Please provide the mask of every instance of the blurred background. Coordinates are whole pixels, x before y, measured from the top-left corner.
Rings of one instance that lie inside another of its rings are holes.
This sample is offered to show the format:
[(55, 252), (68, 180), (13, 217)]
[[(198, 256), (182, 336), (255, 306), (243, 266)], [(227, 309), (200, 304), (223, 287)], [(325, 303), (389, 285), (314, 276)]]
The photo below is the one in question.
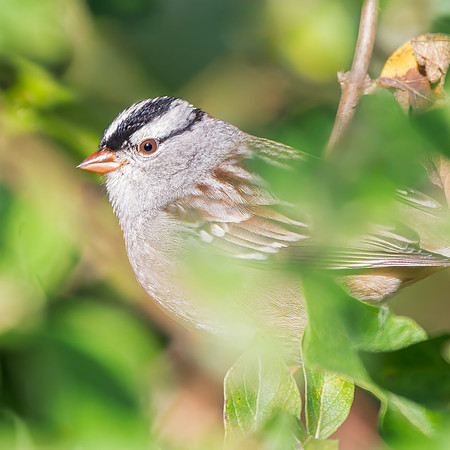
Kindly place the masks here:
[[(158, 310), (138, 285), (128, 263), (119, 226), (106, 197), (101, 177), (75, 169), (77, 164), (96, 149), (105, 128), (121, 110), (137, 100), (164, 95), (180, 96), (213, 115), (229, 121), (248, 132), (283, 142), (309, 153), (321, 155), (331, 130), (340, 92), (335, 72), (350, 68), (359, 19), (361, 2), (354, 0), (87, 0), (1, 0), (0, 5), (0, 448), (222, 448), (222, 379), (233, 358), (219, 357), (215, 343), (181, 327)], [(445, 150), (412, 131), (402, 113), (386, 116), (383, 107), (397, 108), (387, 92), (380, 104), (364, 100), (349, 150), (358, 176), (346, 177), (346, 164), (336, 168), (336, 180), (340, 180), (340, 201), (369, 199), (375, 209), (396, 183), (422, 183), (423, 175), (419, 169), (403, 170), (404, 159), (419, 159), (425, 150)], [(446, 0), (383, 0), (377, 41), (370, 72), (376, 78), (391, 52), (410, 38), (425, 32), (450, 32), (450, 6)], [(449, 274), (445, 271), (399, 293), (391, 304), (395, 311), (412, 317), (431, 334), (450, 329)], [(338, 433), (343, 448), (376, 448), (379, 444), (376, 432), (377, 402), (359, 391), (351, 416)], [(301, 194), (314, 196), (315, 182)], [(372, 121), (376, 107), (381, 113)], [(385, 144), (395, 140), (395, 148)]]

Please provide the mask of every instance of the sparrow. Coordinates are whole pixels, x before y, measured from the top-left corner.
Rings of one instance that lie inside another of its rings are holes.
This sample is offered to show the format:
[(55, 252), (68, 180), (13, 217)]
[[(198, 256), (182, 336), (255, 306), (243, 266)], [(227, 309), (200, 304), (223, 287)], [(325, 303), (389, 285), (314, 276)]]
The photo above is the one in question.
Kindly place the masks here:
[[(287, 203), (273, 195), (265, 180), (251, 165), (252, 160), (260, 160), (271, 165), (284, 167), (313, 157), (281, 143), (250, 135), (229, 123), (211, 116), (180, 98), (160, 97), (135, 103), (117, 116), (105, 131), (97, 151), (76, 167), (105, 175), (108, 195), (122, 230), (129, 260), (138, 281), (145, 291), (169, 313), (191, 326), (217, 334), (227, 335), (227, 326), (234, 321), (234, 312), (258, 321), (257, 328), (269, 329), (283, 340), (299, 343), (306, 319), (300, 280), (288, 279), (280, 268), (279, 282), (266, 285), (240, 287), (238, 297), (245, 297), (245, 301), (230, 299), (219, 313), (204, 302), (199, 302), (182, 281), (183, 266), (188, 265), (193, 242), (206, 249), (221, 252), (231, 261), (249, 263), (257, 272), (269, 267), (273, 272), (278, 270), (267, 262), (286, 260), (300, 264), (312, 264), (331, 271), (345, 284), (351, 295), (363, 301), (378, 302), (390, 297), (402, 287), (450, 265), (450, 249), (429, 233), (419, 238), (410, 223), (404, 230), (376, 225), (355, 242), (320, 251), (320, 241), (307, 217), (302, 219), (281, 211)], [(413, 222), (424, 218), (434, 224), (442, 205), (416, 190), (398, 190), (398, 202)], [(222, 320), (230, 309), (231, 321)]]

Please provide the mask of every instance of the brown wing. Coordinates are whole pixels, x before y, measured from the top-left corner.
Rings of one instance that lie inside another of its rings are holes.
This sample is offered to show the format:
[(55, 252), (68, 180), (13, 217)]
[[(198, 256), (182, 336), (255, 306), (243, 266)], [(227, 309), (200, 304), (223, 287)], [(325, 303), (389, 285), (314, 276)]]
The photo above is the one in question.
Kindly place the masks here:
[(317, 264), (321, 267), (331, 269), (348, 269), (413, 266), (444, 266), (450, 264), (450, 258), (421, 249), (418, 237), (414, 233), (383, 228), (375, 225), (372, 233), (368, 234), (355, 243), (351, 243), (345, 248), (323, 249), (311, 235), (311, 227), (306, 220), (293, 220), (289, 214), (279, 212), (278, 207), (290, 208), (271, 194), (263, 179), (242, 166), (245, 159), (257, 156), (277, 165), (285, 165), (293, 158), (306, 158), (304, 154), (284, 145), (250, 136), (244, 148), (240, 148), (219, 166), (196, 184), (188, 195), (170, 205), (167, 210), (188, 225), (201, 240), (214, 246), (237, 258), (253, 260), (264, 260), (280, 252), (286, 253), (287, 257), (300, 262)]
[(269, 191), (261, 178), (245, 169), (239, 164), (239, 160), (234, 156), (225, 161), (197, 184), (189, 195), (171, 204), (168, 210), (190, 226), (199, 236), (202, 241), (211, 243), (237, 258), (262, 260), (284, 248), (294, 243), (309, 238), (309, 227), (305, 222), (293, 220), (275, 209), (281, 204)]

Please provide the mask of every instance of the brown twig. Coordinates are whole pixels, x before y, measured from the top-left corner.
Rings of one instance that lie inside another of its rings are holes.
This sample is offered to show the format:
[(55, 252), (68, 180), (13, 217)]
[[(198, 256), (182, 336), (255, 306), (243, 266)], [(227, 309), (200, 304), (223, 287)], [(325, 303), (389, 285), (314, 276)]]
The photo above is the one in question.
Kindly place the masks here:
[(325, 153), (325, 157), (329, 157), (346, 130), (353, 116), (355, 108), (367, 82), (367, 71), (374, 43), (377, 18), (379, 4), (378, 0), (365, 0), (362, 9), (358, 37), (351, 70), (341, 82), (342, 90), (341, 97), (335, 121)]

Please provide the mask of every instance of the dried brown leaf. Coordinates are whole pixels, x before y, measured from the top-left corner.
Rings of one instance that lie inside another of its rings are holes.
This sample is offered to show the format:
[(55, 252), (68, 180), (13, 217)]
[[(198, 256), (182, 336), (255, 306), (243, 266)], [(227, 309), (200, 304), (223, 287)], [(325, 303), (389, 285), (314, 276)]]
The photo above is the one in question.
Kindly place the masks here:
[(376, 81), (380, 87), (393, 89), (395, 97), (406, 112), (411, 108), (416, 111), (428, 109), (434, 105), (436, 101), (444, 97), (443, 85), (445, 80), (445, 76), (450, 62), (450, 37), (442, 34), (425, 34), (408, 42), (396, 50), (388, 59), (379, 77)]
[(424, 67), (427, 76), (431, 83), (442, 83), (448, 68), (450, 61), (450, 37), (443, 35), (423, 35), (428, 39), (424, 40), (412, 40), (411, 43), (419, 67)]

